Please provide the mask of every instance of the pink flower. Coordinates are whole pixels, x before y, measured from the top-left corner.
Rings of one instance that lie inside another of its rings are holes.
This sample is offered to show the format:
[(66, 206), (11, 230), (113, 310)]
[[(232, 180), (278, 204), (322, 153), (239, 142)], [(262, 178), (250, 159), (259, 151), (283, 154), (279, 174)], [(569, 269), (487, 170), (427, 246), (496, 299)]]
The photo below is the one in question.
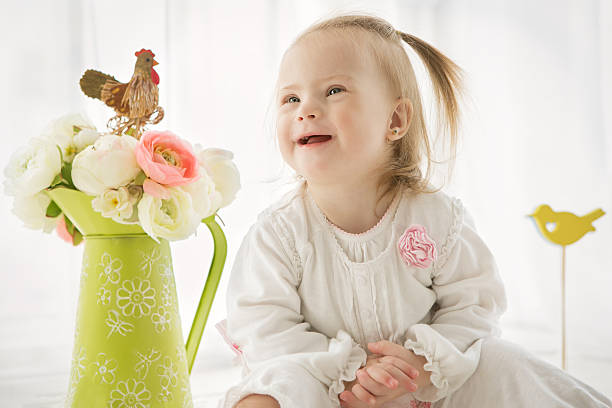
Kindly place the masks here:
[(73, 244), (73, 236), (68, 232), (63, 213), (62, 215), (59, 216), (59, 219), (57, 224), (56, 231), (59, 237), (63, 240), (71, 244)]
[(149, 178), (146, 178), (143, 184), (143, 188), (144, 192), (158, 198), (164, 199), (168, 199), (171, 195), (169, 191), (162, 185), (156, 182)]
[(136, 160), (146, 175), (151, 179), (159, 184), (169, 186), (177, 186), (186, 184), (195, 181), (200, 177), (198, 161), (189, 143), (182, 140), (170, 131), (148, 131), (143, 133), (139, 142), (135, 149)]
[(403, 233), (399, 240), (398, 247), (403, 260), (408, 264), (421, 268), (427, 268), (437, 256), (435, 244), (433, 240), (428, 236), (424, 227), (420, 225), (412, 225)]

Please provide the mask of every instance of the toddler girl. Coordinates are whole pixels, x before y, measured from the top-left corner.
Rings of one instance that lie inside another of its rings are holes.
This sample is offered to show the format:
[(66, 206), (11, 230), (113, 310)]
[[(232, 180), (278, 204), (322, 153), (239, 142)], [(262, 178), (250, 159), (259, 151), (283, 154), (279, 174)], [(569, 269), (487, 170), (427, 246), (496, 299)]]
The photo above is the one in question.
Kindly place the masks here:
[[(419, 90), (404, 43), (412, 47), (421, 58), (431, 76), (438, 103), (443, 107), (452, 153), (456, 151), (459, 112), (457, 103), (461, 82), (461, 69), (432, 46), (413, 36), (394, 29), (386, 20), (366, 15), (345, 15), (318, 23), (299, 36), (282, 57), (277, 87), (277, 138), (283, 158), (297, 173), (299, 182), (295, 188), (258, 215), (236, 254), (227, 292), (228, 317), (218, 326), (243, 363), (243, 379), (226, 392), (221, 407), (281, 407), (285, 408), (368, 407), (611, 407), (611, 401), (584, 383), (499, 337), (498, 319), (507, 307), (504, 287), (491, 252), (476, 231), (474, 221), (459, 200), (431, 187), (428, 176), (432, 159)], [(419, 165), (424, 158), (428, 163), (426, 177), (422, 176)]]

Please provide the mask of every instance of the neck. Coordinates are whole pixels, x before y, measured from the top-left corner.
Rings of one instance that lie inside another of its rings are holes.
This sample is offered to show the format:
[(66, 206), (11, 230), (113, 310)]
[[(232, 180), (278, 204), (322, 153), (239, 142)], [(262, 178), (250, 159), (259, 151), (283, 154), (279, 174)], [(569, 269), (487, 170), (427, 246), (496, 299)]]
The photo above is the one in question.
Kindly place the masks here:
[(389, 193), (378, 201), (379, 195), (384, 189), (377, 193), (375, 182), (366, 183), (362, 182), (351, 184), (331, 184), (323, 185), (307, 183), (307, 189), (319, 208), (324, 213), (328, 220), (346, 232), (357, 234), (367, 231), (378, 223), (393, 200), (393, 196)]

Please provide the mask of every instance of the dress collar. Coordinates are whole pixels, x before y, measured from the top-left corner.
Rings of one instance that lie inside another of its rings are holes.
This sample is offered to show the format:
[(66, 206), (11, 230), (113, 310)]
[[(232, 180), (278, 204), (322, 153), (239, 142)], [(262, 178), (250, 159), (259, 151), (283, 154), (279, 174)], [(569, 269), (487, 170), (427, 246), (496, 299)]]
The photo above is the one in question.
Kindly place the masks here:
[(310, 204), (319, 220), (335, 233), (344, 238), (354, 241), (363, 242), (371, 239), (390, 225), (394, 220), (400, 193), (397, 194), (391, 202), (383, 215), (376, 224), (366, 231), (359, 233), (351, 233), (344, 230), (330, 221), (316, 203), (307, 188), (305, 188), (305, 193)]

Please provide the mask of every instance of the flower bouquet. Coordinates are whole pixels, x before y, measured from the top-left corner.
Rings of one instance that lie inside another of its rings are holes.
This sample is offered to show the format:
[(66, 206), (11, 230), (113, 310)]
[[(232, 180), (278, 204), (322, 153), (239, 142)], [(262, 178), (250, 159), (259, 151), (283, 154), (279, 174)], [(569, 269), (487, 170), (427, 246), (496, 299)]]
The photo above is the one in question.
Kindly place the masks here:
[[(151, 50), (136, 51), (137, 59), (133, 77), (128, 83), (121, 83), (112, 76), (88, 69), (80, 80), (80, 87), (87, 96), (99, 99), (117, 112), (107, 123), (108, 131), (100, 132), (84, 113), (69, 114), (52, 121), (39, 136), (14, 153), (5, 169), (5, 192), (14, 197), (13, 212), (29, 227), (49, 233), (55, 229), (60, 237), (74, 245), (85, 244), (82, 267), (72, 361), (66, 406), (135, 406), (193, 407), (189, 376), (220, 278), (227, 252), (225, 236), (215, 219), (218, 210), (231, 203), (240, 187), (240, 179), (231, 151), (191, 144), (170, 131), (146, 130), (145, 125), (158, 123), (163, 117), (163, 109), (157, 105), (159, 77), (152, 67), (157, 64)], [(190, 237), (202, 221), (212, 233), (215, 249), (207, 279), (187, 342), (183, 342), (169, 242)]]
[(82, 233), (62, 211), (46, 192), (58, 188), (65, 188), (80, 191), (92, 197), (92, 209), (102, 216), (121, 224), (138, 225), (153, 239), (164, 238), (171, 241), (184, 239), (195, 233), (201, 221), (231, 203), (240, 187), (239, 173), (233, 161), (233, 152), (216, 148), (202, 149), (199, 143), (194, 149), (188, 142), (169, 131), (146, 131), (139, 140), (131, 136), (98, 132), (88, 117), (80, 112), (66, 115), (50, 123), (38, 138), (32, 138), (27, 145), (17, 150), (12, 156), (5, 170), (5, 193), (14, 196), (13, 212), (31, 229), (40, 229), (48, 233), (56, 229), (59, 236), (77, 246), (82, 240)]

